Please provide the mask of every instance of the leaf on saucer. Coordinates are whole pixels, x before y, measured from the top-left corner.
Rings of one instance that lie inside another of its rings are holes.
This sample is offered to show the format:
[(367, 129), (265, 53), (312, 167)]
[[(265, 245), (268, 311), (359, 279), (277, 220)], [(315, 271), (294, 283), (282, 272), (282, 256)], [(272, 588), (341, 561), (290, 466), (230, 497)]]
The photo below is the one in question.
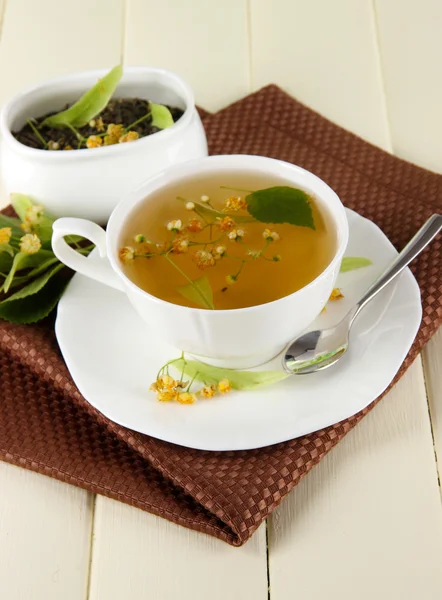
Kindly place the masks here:
[(182, 296), (201, 307), (210, 309), (214, 309), (213, 300), (213, 292), (208, 278), (205, 275), (200, 278), (194, 280), (189, 284), (177, 287), (177, 290)]
[(151, 125), (157, 127), (160, 129), (165, 129), (171, 127), (174, 123), (172, 115), (169, 109), (165, 106), (160, 104), (156, 104), (152, 102), (149, 102), (149, 106), (152, 118)]
[(43, 121), (42, 126), (55, 127), (68, 127), (70, 126), (79, 128), (84, 126), (105, 108), (112, 96), (120, 80), (123, 73), (122, 65), (118, 65), (103, 77), (76, 102), (69, 108), (47, 118)]
[(344, 257), (341, 263), (340, 272), (343, 273), (358, 269), (364, 267), (372, 265), (372, 260), (362, 257)]
[(232, 369), (228, 369), (212, 366), (202, 362), (182, 358), (174, 362), (172, 366), (180, 372), (184, 370), (184, 374), (190, 379), (194, 379), (209, 385), (216, 385), (221, 379), (228, 379), (233, 389), (240, 390), (252, 390), (261, 387), (274, 384), (290, 376), (283, 371), (244, 371)]
[(38, 292), (28, 296), (11, 301), (11, 298), (0, 303), (0, 317), (11, 322), (25, 324), (37, 322), (50, 314), (57, 304), (66, 287), (68, 280), (62, 273), (48, 281)]
[(266, 223), (286, 223), (315, 229), (312, 209), (309, 197), (305, 192), (299, 189), (286, 186), (277, 186), (255, 191), (246, 196), (248, 211), (253, 217), (259, 221)]

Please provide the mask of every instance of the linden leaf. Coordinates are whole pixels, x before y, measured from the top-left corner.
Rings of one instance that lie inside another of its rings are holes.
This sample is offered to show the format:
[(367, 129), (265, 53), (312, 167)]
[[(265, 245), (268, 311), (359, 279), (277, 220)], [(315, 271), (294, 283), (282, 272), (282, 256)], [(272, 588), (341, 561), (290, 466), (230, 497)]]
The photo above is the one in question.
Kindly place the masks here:
[(253, 192), (246, 196), (248, 211), (255, 219), (264, 223), (286, 223), (315, 229), (312, 209), (309, 196), (302, 190), (286, 186), (276, 186)]
[(22, 236), (23, 232), (20, 226), (20, 220), (13, 217), (9, 217), (5, 215), (0, 213), (0, 228), (6, 227), (10, 227), (12, 231), (12, 235), (16, 237)]
[(177, 287), (177, 291), (185, 298), (198, 305), (204, 307), (202, 308), (214, 309), (213, 300), (213, 292), (208, 278), (204, 274), (201, 278), (194, 280), (189, 284)]
[(274, 384), (290, 376), (283, 371), (244, 371), (232, 369), (228, 369), (212, 366), (202, 362), (181, 358), (170, 365), (180, 372), (184, 371), (184, 374), (190, 379), (194, 379), (209, 385), (216, 385), (221, 379), (228, 379), (233, 389), (240, 390), (252, 390), (261, 387)]
[(13, 257), (14, 255), (14, 250), (10, 244), (8, 243), (4, 243), (0, 244), (0, 255), (1, 253), (5, 253), (9, 254), (9, 256)]
[(41, 290), (53, 276), (61, 270), (66, 265), (59, 263), (52, 269), (48, 270), (44, 273), (38, 277), (34, 279), (29, 283), (13, 294), (1, 302), (0, 301), (0, 305), (20, 299), (22, 299), (35, 294)]
[(63, 293), (68, 282), (68, 278), (64, 277), (62, 273), (58, 276), (50, 279), (38, 292), (26, 297), (16, 299), (12, 301), (9, 299), (0, 303), (0, 317), (11, 322), (25, 324), (37, 322), (47, 316), (54, 309)]
[(165, 129), (172, 126), (174, 122), (172, 115), (170, 111), (166, 106), (149, 102), (149, 106), (152, 118), (151, 124), (156, 127), (160, 129)]
[(55, 257), (52, 251), (41, 249), (36, 253), (31, 255), (21, 252), (17, 253), (14, 258), (9, 272), (1, 289), (6, 293), (8, 291), (16, 272), (21, 269), (37, 267), (49, 259)]
[(41, 125), (51, 127), (68, 127), (70, 126), (79, 128), (85, 125), (102, 111), (106, 107), (114, 92), (123, 74), (123, 69), (121, 65), (117, 65), (103, 77), (76, 102), (69, 108), (56, 114), (46, 118)]
[(340, 272), (342, 273), (350, 271), (364, 267), (372, 265), (372, 260), (362, 257), (344, 257), (341, 263)]

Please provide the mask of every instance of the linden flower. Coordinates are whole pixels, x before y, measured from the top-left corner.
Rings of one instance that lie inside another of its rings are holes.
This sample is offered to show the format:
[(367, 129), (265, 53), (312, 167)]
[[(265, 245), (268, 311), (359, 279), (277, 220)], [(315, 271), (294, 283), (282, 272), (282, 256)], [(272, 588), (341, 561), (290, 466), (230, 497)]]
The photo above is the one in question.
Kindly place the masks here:
[(272, 257), (272, 259), (274, 262), (278, 262), (281, 261), (281, 255), (277, 254)]
[(252, 257), (251, 258), (256, 260), (257, 259), (260, 257), (261, 253), (262, 252), (258, 251), (249, 250), (248, 252), (248, 256)]
[(240, 238), (244, 237), (245, 233), (245, 231), (241, 229), (232, 229), (227, 235), (228, 238), (233, 241), (238, 240), (236, 239)]
[(173, 400), (176, 399), (177, 395), (175, 390), (171, 389), (172, 390), (166, 389), (164, 390), (158, 390), (157, 395), (157, 399), (162, 402), (168, 402)]
[(135, 252), (134, 248), (130, 246), (122, 247), (119, 251), (119, 257), (121, 261), (126, 262), (132, 261), (135, 257)]
[(35, 254), (39, 251), (41, 247), (41, 243), (39, 237), (35, 234), (28, 233), (23, 236), (20, 240), (19, 247), (20, 247), (20, 251), (26, 254), (30, 255)]
[(167, 229), (170, 231), (175, 231), (177, 232), (181, 230), (183, 226), (182, 223), (183, 222), (179, 219), (177, 220), (172, 220), (167, 223)]
[(101, 117), (99, 117), (99, 118), (95, 120), (95, 127), (99, 132), (103, 132), (105, 129), (104, 123)]
[(220, 227), (221, 231), (225, 232), (229, 231), (234, 228), (235, 224), (234, 220), (231, 217), (227, 216), (223, 218), (217, 216), (218, 226)]
[(195, 204), (192, 202), (187, 202), (185, 206), (186, 209), (190, 211), (193, 211), (195, 208)]
[(344, 296), (340, 288), (334, 288), (330, 296), (329, 300), (332, 301), (338, 300), (344, 298)]
[(202, 231), (204, 227), (203, 223), (198, 219), (190, 219), (188, 223), (187, 228), (190, 232), (195, 233)]
[(60, 146), (58, 142), (55, 142), (51, 140), (48, 143), (48, 150), (59, 150)]
[(30, 224), (38, 224), (40, 221), (43, 214), (43, 210), (44, 210), (42, 205), (31, 205), (27, 210), (25, 216), (25, 221)]
[(232, 285), (236, 283), (237, 279), (235, 275), (227, 275), (226, 277), (226, 281), (227, 285), (231, 286)]
[(215, 265), (215, 259), (212, 253), (205, 250), (199, 250), (194, 254), (193, 258), (199, 268), (203, 270), (204, 269)]
[(182, 392), (177, 394), (176, 399), (179, 403), (184, 404), (193, 404), (195, 401), (195, 395), (189, 392)]
[(170, 389), (174, 389), (178, 386), (177, 385), (178, 382), (169, 375), (166, 374), (161, 376), (157, 379), (157, 384), (162, 388)]
[(86, 145), (89, 149), (100, 147), (103, 145), (103, 141), (101, 137), (94, 135), (92, 135), (87, 138)]
[(242, 209), (247, 209), (247, 205), (246, 200), (240, 197), (231, 196), (225, 200), (224, 209), (225, 211), (229, 210), (234, 211), (238, 211)]
[(180, 237), (176, 239), (175, 239), (172, 244), (174, 254), (179, 254), (187, 252), (189, 247), (189, 240), (185, 237)]
[(200, 198), (201, 201), (205, 203), (209, 202), (210, 199), (209, 196), (205, 195), (202, 195)]
[(265, 229), (262, 235), (263, 235), (263, 238), (270, 241), (278, 241), (280, 238), (279, 234), (276, 232), (269, 229)]
[(212, 252), (216, 260), (218, 260), (224, 255), (226, 251), (226, 247), (222, 245), (219, 245), (215, 247)]
[(25, 221), (20, 224), (20, 228), (26, 233), (31, 233), (33, 229), (31, 224), (29, 222)]
[(5, 244), (9, 243), (12, 233), (12, 229), (9, 227), (2, 227), (4, 228), (0, 228), (0, 244)]
[(227, 379), (221, 379), (218, 383), (218, 388), (219, 392), (223, 394), (227, 393), (231, 391), (231, 384), (229, 380)]
[(66, 151), (67, 150), (73, 150), (73, 149), (71, 145), (67, 145), (62, 149)]
[(199, 393), (203, 398), (208, 399), (212, 398), (216, 393), (216, 386), (212, 385), (208, 386), (208, 384), (201, 389)]
[(142, 243), (146, 242), (146, 239), (144, 235), (142, 234), (138, 234), (134, 237), (134, 241), (139, 244)]
[(119, 139), (124, 133), (124, 130), (123, 125), (119, 124), (118, 125), (111, 123), (113, 124), (109, 124), (106, 131), (109, 136), (112, 137)]
[(137, 140), (139, 138), (139, 134), (135, 131), (129, 131), (129, 132), (121, 136), (118, 141), (120, 143), (125, 143)]

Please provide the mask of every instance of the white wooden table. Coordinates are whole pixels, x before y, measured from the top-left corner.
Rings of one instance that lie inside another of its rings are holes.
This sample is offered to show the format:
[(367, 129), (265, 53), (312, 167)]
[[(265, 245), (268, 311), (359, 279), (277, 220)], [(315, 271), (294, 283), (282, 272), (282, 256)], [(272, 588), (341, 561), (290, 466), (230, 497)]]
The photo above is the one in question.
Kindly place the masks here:
[[(0, 598), (7, 600), (62, 600), (104, 599), (259, 600), (320, 599), (439, 600), (442, 596), (442, 512), (437, 457), (442, 465), (442, 334), (440, 330), (398, 385), (292, 493), (246, 546), (238, 549), (130, 507), (10, 465), (0, 463)], [(43, 78), (87, 68), (110, 67), (118, 63), (164, 66), (178, 71), (193, 85), (198, 103), (213, 111), (272, 81), (324, 115), (379, 146), (436, 171), (442, 170), (442, 35), (442, 2), (433, 0), (100, 0), (0, 0), (0, 104), (22, 86)]]

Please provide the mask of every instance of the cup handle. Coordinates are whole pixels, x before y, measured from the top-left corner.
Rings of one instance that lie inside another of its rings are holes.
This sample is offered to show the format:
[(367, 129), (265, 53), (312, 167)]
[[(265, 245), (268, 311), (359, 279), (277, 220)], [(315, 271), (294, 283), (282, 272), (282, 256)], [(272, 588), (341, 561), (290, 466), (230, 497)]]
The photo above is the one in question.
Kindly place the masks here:
[[(65, 265), (81, 274), (114, 288), (123, 291), (123, 286), (118, 276), (113, 270), (107, 257), (106, 240), (106, 232), (94, 222), (78, 218), (60, 218), (54, 222), (53, 226), (52, 241), (52, 248), (55, 255)], [(78, 253), (66, 243), (64, 237), (69, 235), (79, 235), (91, 241), (98, 248), (99, 256), (93, 256), (89, 258)]]

